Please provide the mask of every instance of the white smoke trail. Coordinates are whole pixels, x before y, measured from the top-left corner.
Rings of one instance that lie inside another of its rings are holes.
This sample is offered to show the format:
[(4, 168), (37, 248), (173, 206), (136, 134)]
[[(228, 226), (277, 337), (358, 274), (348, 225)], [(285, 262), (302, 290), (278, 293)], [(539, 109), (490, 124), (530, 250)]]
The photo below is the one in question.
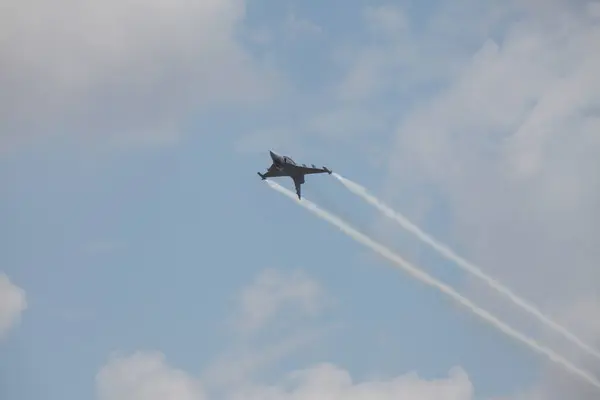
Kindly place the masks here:
[(454, 262), (463, 269), (479, 278), (485, 282), (491, 287), (504, 295), (520, 308), (534, 316), (546, 326), (561, 334), (588, 354), (600, 359), (600, 352), (584, 342), (569, 330), (542, 313), (536, 306), (523, 299), (495, 279), (486, 274), (478, 267), (458, 255), (451, 249), (424, 232), (401, 214), (393, 210), (367, 191), (364, 187), (341, 176), (338, 174), (332, 173), (347, 189), (356, 194), (378, 209), (385, 215), (399, 223), (405, 229), (430, 246), (448, 259)]
[(555, 352), (509, 326), (485, 310), (480, 308), (448, 285), (444, 284), (402, 258), (390, 250), (354, 228), (336, 216), (320, 208), (315, 204), (305, 199), (298, 200), (295, 194), (272, 181), (265, 180), (272, 188), (285, 195), (318, 216), (332, 224), (358, 242), (370, 248), (380, 255), (386, 258), (418, 280), (437, 289), (468, 309), (491, 325), (512, 338), (526, 345), (531, 349), (546, 356), (555, 363), (600, 389), (600, 381), (589, 373), (577, 367)]

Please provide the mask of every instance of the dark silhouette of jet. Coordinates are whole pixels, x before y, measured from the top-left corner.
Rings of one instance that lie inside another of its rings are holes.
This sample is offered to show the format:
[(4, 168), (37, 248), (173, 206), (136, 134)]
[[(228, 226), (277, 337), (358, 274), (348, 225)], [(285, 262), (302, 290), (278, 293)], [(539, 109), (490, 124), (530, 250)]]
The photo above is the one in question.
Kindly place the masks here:
[(325, 173), (332, 174), (332, 171), (326, 167), (318, 168), (312, 163), (312, 167), (307, 167), (305, 164), (299, 165), (288, 156), (282, 156), (270, 151), (272, 162), (266, 173), (262, 174), (259, 171), (258, 174), (263, 180), (269, 178), (286, 176), (291, 177), (294, 183), (298, 197), (301, 200), (301, 186), (305, 181), (305, 175), (310, 174), (314, 174)]

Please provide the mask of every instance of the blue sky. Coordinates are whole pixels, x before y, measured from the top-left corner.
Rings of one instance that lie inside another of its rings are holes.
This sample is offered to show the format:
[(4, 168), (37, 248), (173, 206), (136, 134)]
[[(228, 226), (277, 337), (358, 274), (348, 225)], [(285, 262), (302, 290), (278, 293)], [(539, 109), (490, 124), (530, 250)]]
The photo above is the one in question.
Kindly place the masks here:
[[(113, 1), (76, 8), (15, 2), (2, 27), (12, 39), (0, 46), (0, 57), (11, 61), (0, 67), (2, 118), (0, 125), (0, 178), (5, 189), (0, 204), (3, 221), (0, 293), (0, 394), (8, 399), (166, 399), (243, 398), (302, 399), (316, 396), (354, 398), (362, 389), (371, 398), (458, 399), (546, 399), (597, 396), (593, 389), (485, 324), (431, 288), (418, 283), (337, 230), (270, 189), (254, 174), (268, 167), (270, 148), (302, 162), (327, 166), (373, 191), (407, 216), (566, 323), (588, 341), (600, 344), (600, 328), (593, 317), (600, 308), (597, 263), (600, 259), (597, 224), (590, 223), (598, 213), (597, 156), (598, 56), (599, 3), (585, 2), (369, 1), (335, 1), (209, 0), (198, 2), (153, 0), (143, 5)], [(506, 319), (598, 375), (600, 365), (542, 329), (366, 205), (330, 176), (311, 176), (303, 187), (303, 195), (379, 240)], [(356, 382), (372, 382), (365, 388), (343, 384), (343, 370)], [(285, 379), (294, 371), (295, 386)]]

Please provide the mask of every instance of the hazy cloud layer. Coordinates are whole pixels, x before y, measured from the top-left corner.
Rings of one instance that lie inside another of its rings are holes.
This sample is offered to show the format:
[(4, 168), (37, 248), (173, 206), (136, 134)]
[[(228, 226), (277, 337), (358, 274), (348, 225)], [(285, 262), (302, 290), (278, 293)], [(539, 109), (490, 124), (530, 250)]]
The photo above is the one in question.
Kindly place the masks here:
[(598, 291), (599, 274), (595, 265), (600, 261), (599, 228), (594, 222), (599, 214), (600, 186), (596, 177), (600, 163), (596, 155), (600, 149), (599, 130), (600, 78), (593, 72), (600, 69), (600, 57), (593, 49), (600, 45), (600, 29), (586, 14), (570, 14), (566, 6), (556, 19), (531, 17), (510, 26), (502, 42), (487, 39), (448, 89), (416, 108), (399, 126), (393, 160), (390, 164), (390, 194), (402, 191), (398, 183), (419, 180), (433, 183), (441, 190), (452, 211), (458, 240), (476, 260), (546, 305), (557, 310)]
[[(390, 153), (388, 195), (391, 199), (405, 198), (408, 188), (429, 184), (439, 190), (451, 212), (453, 237), (447, 240), (463, 249), (470, 258), (555, 316), (569, 309), (569, 327), (590, 342), (600, 346), (600, 332), (592, 327), (598, 311), (595, 306), (575, 307), (582, 302), (596, 298), (600, 290), (600, 228), (596, 222), (600, 217), (600, 184), (598, 179), (600, 143), (600, 76), (595, 71), (600, 70), (600, 27), (594, 2), (532, 2), (518, 4), (490, 5), (481, 11), (480, 19), (488, 21), (490, 33), (496, 30), (502, 34), (480, 36), (480, 47), (462, 62), (459, 72), (449, 79), (445, 89), (414, 106), (398, 126), (395, 137), (396, 146)], [(593, 396), (592, 389), (552, 370), (534, 391), (546, 399)], [(562, 344), (564, 351), (597, 374), (591, 361)], [(503, 22), (503, 29), (495, 25), (499, 9), (501, 14), (515, 14), (518, 18)], [(458, 32), (464, 27), (457, 23), (445, 25), (444, 29)]]
[(125, 144), (132, 142), (163, 143), (176, 140), (178, 127), (192, 111), (205, 106), (261, 100), (272, 93), (276, 76), (253, 59), (236, 41), (234, 33), (245, 13), (244, 0), (211, 0), (203, 1), (175, 0), (79, 2), (70, 0), (61, 0), (50, 3), (39, 0), (24, 1), (8, 0), (0, 17), (0, 32), (4, 39), (0, 44), (0, 85), (3, 89), (0, 95), (0, 150), (65, 131), (78, 135), (98, 134), (95, 139), (110, 139)]

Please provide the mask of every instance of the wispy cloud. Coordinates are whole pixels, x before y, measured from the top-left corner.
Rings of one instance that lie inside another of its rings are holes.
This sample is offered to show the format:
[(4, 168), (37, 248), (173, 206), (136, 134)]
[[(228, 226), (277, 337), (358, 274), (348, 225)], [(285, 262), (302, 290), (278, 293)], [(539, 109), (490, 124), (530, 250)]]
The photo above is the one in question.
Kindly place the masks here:
[(19, 323), (23, 311), (26, 310), (27, 306), (26, 294), (24, 290), (12, 282), (5, 273), (0, 273), (0, 338), (4, 337), (8, 334), (9, 330)]
[[(336, 326), (326, 324), (315, 328), (307, 328), (304, 324), (292, 334), (277, 335), (274, 339), (271, 334), (269, 343), (261, 346), (235, 338), (217, 358), (204, 367), (201, 376), (197, 377), (168, 365), (165, 357), (161, 352), (141, 351), (129, 355), (113, 354), (96, 376), (97, 392), (101, 400), (137, 399), (141, 396), (149, 396), (158, 398), (173, 397), (198, 400), (206, 398), (206, 392), (225, 394), (233, 399), (235, 388), (248, 387), (260, 372), (305, 347), (316, 342)], [(252, 283), (242, 289), (239, 298), (239, 309), (233, 320), (239, 323), (240, 334), (256, 336), (271, 328), (277, 318), (296, 320), (296, 315), (309, 318), (322, 312), (331, 301), (320, 284), (301, 271), (283, 272), (273, 269), (266, 269), (261, 272)]]
[(260, 373), (271, 366), (318, 341), (332, 328), (330, 327), (311, 329), (303, 329), (298, 332), (261, 346), (234, 346), (209, 364), (202, 374), (202, 380), (209, 387), (214, 390), (247, 384), (257, 377)]
[(259, 332), (268, 325), (273, 323), (275, 319), (283, 314), (292, 320), (300, 318), (317, 316), (330, 304), (330, 300), (321, 286), (302, 271), (284, 272), (274, 269), (265, 269), (257, 276), (253, 283), (243, 289), (239, 297), (239, 309), (234, 318), (233, 325), (242, 335), (251, 335)]
[[(263, 399), (280, 400), (325, 398), (332, 399), (368, 399), (384, 400), (405, 397), (417, 400), (436, 400), (440, 398), (456, 400), (474, 400), (474, 388), (466, 373), (459, 367), (452, 368), (446, 377), (425, 380), (413, 372), (391, 378), (355, 381), (347, 370), (331, 363), (319, 363), (306, 368), (278, 375), (272, 384), (264, 384), (257, 380), (258, 371), (314, 341), (324, 332), (321, 328), (298, 333), (263, 347), (242, 350), (233, 348), (208, 365), (199, 377), (170, 364), (164, 354), (156, 351), (140, 351), (130, 354), (114, 353), (96, 375), (96, 393), (99, 400), (164, 399), (204, 400), (210, 398), (237, 400)], [(313, 300), (306, 300), (315, 296), (317, 284), (302, 273), (285, 274), (267, 270), (243, 291), (245, 300), (264, 290), (270, 299), (303, 299), (297, 302), (301, 310), (315, 310)], [(264, 303), (249, 301), (253, 308), (257, 303), (262, 310)], [(269, 319), (259, 319), (264, 324)]]
[(365, 20), (366, 18), (368, 28), (376, 32), (381, 32), (387, 35), (395, 35), (407, 32), (410, 28), (410, 24), (408, 19), (402, 9), (394, 5), (388, 4), (377, 6), (370, 6), (365, 9)]
[(322, 28), (313, 22), (305, 18), (298, 17), (296, 13), (290, 12), (287, 17), (285, 21), (285, 30), (290, 37), (295, 38), (304, 36), (309, 35), (317, 35), (322, 33)]

